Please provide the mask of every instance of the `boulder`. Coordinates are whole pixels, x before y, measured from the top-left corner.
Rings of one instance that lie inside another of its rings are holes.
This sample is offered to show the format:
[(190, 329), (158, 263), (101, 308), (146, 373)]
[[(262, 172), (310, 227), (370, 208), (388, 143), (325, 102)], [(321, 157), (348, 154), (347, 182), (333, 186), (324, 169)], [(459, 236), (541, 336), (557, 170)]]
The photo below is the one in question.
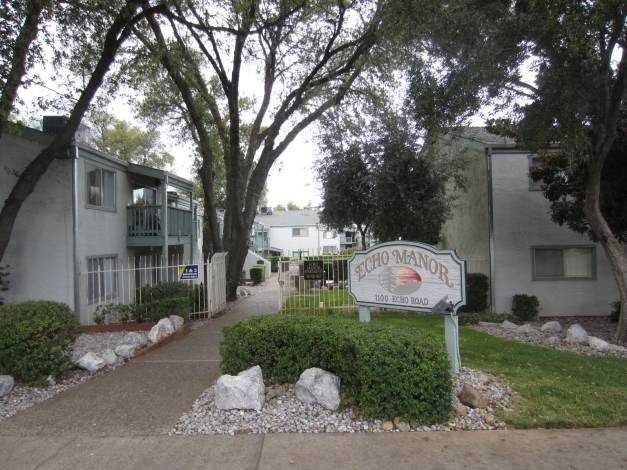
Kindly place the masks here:
[(609, 351), (616, 351), (623, 352), (627, 351), (627, 348), (624, 347), (619, 345), (611, 344), (611, 343), (607, 345), (606, 350)]
[(148, 339), (145, 334), (136, 332), (128, 332), (122, 337), (121, 342), (122, 344), (135, 345), (139, 348), (144, 346), (148, 343)]
[(502, 328), (507, 329), (518, 329), (519, 326), (511, 322), (506, 320), (501, 325)]
[(166, 336), (167, 336), (164, 331), (164, 330), (161, 325), (157, 324), (152, 327), (147, 336), (149, 340), (150, 341), (154, 343), (158, 342), (159, 341)]
[(466, 383), (465, 383), (459, 395), (460, 402), (465, 405), (474, 408), (479, 408), (481, 409), (486, 408), (489, 402), (487, 398), (478, 391)]
[(7, 395), (13, 390), (14, 386), (14, 380), (12, 376), (6, 375), (0, 375), (0, 397), (6, 396)]
[(257, 365), (245, 371), (239, 373), (238, 376), (224, 375), (219, 378), (214, 388), (215, 397), (214, 401), (215, 405), (218, 409), (228, 410), (233, 409), (253, 409), (257, 411), (261, 410), (265, 402), (265, 385), (264, 387), (261, 368)]
[(557, 343), (559, 343), (560, 339), (559, 338), (555, 336), (552, 336), (544, 340), (544, 343), (547, 345), (553, 345)]
[(463, 405), (459, 405), (456, 409), (456, 413), (460, 416), (464, 417), (468, 416), (468, 412), (465, 406)]
[(588, 344), (590, 348), (600, 351), (606, 350), (609, 345), (609, 343), (599, 338), (592, 336), (588, 336)]
[(310, 404), (317, 403), (329, 410), (337, 410), (340, 402), (340, 378), (331, 373), (319, 368), (311, 368), (304, 371), (300, 377), (294, 388), (295, 393), (297, 397), (301, 402)]
[(249, 294), (249, 293), (248, 289), (245, 288), (240, 286), (237, 290), (237, 297), (240, 298), (244, 298), (248, 296)]
[(573, 343), (582, 343), (587, 342), (588, 338), (587, 332), (578, 324), (572, 324), (568, 329), (566, 335), (566, 341)]
[(185, 322), (183, 318), (179, 316), (176, 315), (172, 315), (169, 317), (173, 326), (174, 330), (175, 331), (179, 329), (183, 326)]
[(79, 368), (85, 369), (91, 372), (97, 371), (105, 366), (105, 363), (103, 359), (93, 352), (88, 352), (82, 357), (78, 360), (77, 364)]
[(132, 344), (120, 344), (122, 345), (118, 345), (115, 349), (115, 354), (118, 356), (128, 358), (132, 357), (135, 353), (137, 349), (137, 346)]
[(487, 424), (492, 426), (496, 423), (496, 419), (495, 418), (492, 414), (488, 413), (486, 413), (483, 417), (483, 418), (486, 423)]
[(537, 333), (537, 329), (536, 331), (530, 324), (524, 324), (526, 325), (519, 326), (516, 331), (519, 333), (527, 333), (525, 334), (533, 333)]
[(107, 365), (111, 365), (115, 364), (118, 360), (118, 358), (114, 351), (111, 349), (106, 349), (101, 355), (101, 357)]
[(557, 321), (551, 321), (546, 323), (541, 327), (541, 331), (560, 331), (563, 329), (562, 328), (561, 324)]
[(394, 426), (394, 428), (399, 430), (401, 432), (410, 432), (411, 430), (410, 424), (402, 421), (400, 417), (396, 417), (393, 422)]
[(479, 321), (478, 324), (481, 327), (497, 327), (501, 325), (499, 323), (489, 322)]
[(385, 431), (392, 431), (394, 427), (394, 425), (392, 421), (386, 420), (382, 423), (382, 429)]
[(476, 374), (475, 378), (481, 383), (485, 385), (486, 385), (491, 381), (489, 377), (484, 373), (480, 371)]
[(165, 336), (172, 334), (175, 330), (171, 320), (168, 318), (161, 318), (157, 324), (159, 326), (161, 326), (164, 331)]

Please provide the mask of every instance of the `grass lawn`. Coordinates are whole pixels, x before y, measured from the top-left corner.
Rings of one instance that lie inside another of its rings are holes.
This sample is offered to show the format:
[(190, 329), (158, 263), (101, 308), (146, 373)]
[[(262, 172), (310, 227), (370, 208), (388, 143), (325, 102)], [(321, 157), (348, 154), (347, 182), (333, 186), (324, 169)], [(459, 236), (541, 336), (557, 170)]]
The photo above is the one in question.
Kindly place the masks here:
[[(556, 428), (622, 426), (627, 425), (627, 360), (598, 356), (590, 356), (558, 351), (496, 337), (465, 327), (460, 327), (460, 349), (462, 365), (498, 376), (503, 375), (520, 395), (515, 402), (515, 411), (496, 413), (510, 426), (516, 428), (532, 428), (539, 427)], [(430, 315), (405, 315), (395, 312), (372, 314), (372, 321), (397, 325), (431, 332), (444, 341), (444, 322), (442, 316)], [(358, 320), (354, 314), (349, 317)]]

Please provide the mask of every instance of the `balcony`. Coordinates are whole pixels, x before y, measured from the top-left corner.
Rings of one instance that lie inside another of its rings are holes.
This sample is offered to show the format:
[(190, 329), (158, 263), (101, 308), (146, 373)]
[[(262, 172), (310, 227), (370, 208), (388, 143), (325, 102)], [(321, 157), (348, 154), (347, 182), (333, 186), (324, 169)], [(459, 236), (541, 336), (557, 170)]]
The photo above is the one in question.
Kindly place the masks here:
[(351, 246), (357, 242), (350, 236), (340, 236), (340, 245), (347, 245)]
[[(160, 246), (164, 244), (164, 233), (162, 225), (162, 206), (158, 205), (134, 205), (132, 206), (127, 206), (127, 246)], [(192, 211), (173, 207), (167, 207), (167, 241), (168, 245), (173, 245), (190, 243), (193, 232), (192, 218)]]

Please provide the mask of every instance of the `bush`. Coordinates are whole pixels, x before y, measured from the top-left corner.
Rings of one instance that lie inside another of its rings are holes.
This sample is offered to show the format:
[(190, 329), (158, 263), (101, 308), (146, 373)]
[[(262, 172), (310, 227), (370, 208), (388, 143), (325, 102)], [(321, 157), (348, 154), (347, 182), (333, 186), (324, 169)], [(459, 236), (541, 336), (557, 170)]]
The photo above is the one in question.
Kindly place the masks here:
[(255, 263), (258, 265), (264, 265), (265, 267), (265, 262), (263, 260), (259, 260)]
[(487, 311), (488, 305), (489, 277), (482, 273), (471, 273), (466, 275), (467, 297), (467, 306), (462, 307), (462, 312), (481, 313)]
[[(9, 281), (6, 279), (9, 275), (8, 269), (10, 265), (5, 265), (7, 266), (0, 266), (0, 293), (8, 290)], [(0, 296), (0, 306), (4, 304), (3, 303), (4, 298)]]
[(446, 422), (452, 409), (452, 385), (448, 355), (443, 342), (437, 340), (431, 334), (394, 326), (362, 323), (340, 318), (291, 316), (278, 314), (253, 317), (224, 327), (220, 353), (222, 358), (221, 369), (223, 374), (236, 374), (254, 365), (260, 365), (267, 383), (295, 383), (303, 371), (312, 367), (318, 367), (340, 376), (344, 399), (360, 407), (364, 414), (377, 418), (390, 418), (401, 416), (407, 419), (412, 418), (422, 423)]
[(538, 298), (535, 296), (529, 296), (525, 294), (517, 294), (513, 296), (512, 313), (523, 321), (532, 321), (537, 319), (540, 309), (540, 304)]
[(278, 272), (278, 264), (280, 257), (276, 256), (272, 256), (268, 257), (269, 262), (270, 260), (271, 266), (271, 272)]
[(29, 301), (0, 307), (0, 374), (10, 375), (31, 385), (45, 383), (47, 377), (51, 376), (55, 380), (72, 366), (71, 358), (74, 342), (79, 334), (79, 324), (74, 314), (66, 304), (50, 301)]
[(188, 283), (175, 281), (173, 282), (167, 282), (143, 287), (136, 289), (135, 300), (136, 303), (144, 303), (159, 300), (174, 298), (188, 297), (191, 296), (191, 288)]
[(246, 271), (244, 270), (241, 271), (239, 282), (238, 285), (244, 285), (246, 281)]
[(169, 318), (170, 315), (177, 315), (183, 317), (186, 323), (189, 322), (190, 304), (190, 296), (176, 298), (169, 298), (151, 301), (133, 305), (133, 316), (138, 323), (156, 323), (163, 318)]
[(111, 323), (121, 323), (126, 324), (133, 320), (134, 316), (134, 305), (119, 304), (115, 304), (111, 304), (103, 305), (99, 305), (94, 313), (94, 322), (99, 325)]
[(253, 280), (253, 285), (257, 285), (264, 281), (265, 279), (265, 266), (261, 265), (255, 265), (250, 268), (250, 275), (252, 282)]
[(332, 261), (333, 267), (333, 279), (335, 283), (337, 283), (342, 281), (346, 281), (348, 278), (348, 258), (342, 259), (335, 259)]
[(621, 304), (620, 300), (615, 300), (614, 302), (610, 303), (611, 309), (610, 314), (610, 318), (611, 322), (617, 323), (619, 321)]
[(519, 325), (524, 322), (518, 317), (512, 314), (481, 313), (467, 312), (469, 313), (463, 312), (458, 315), (458, 319), (459, 325), (463, 326), (477, 324), (481, 322), (502, 323), (506, 320)]

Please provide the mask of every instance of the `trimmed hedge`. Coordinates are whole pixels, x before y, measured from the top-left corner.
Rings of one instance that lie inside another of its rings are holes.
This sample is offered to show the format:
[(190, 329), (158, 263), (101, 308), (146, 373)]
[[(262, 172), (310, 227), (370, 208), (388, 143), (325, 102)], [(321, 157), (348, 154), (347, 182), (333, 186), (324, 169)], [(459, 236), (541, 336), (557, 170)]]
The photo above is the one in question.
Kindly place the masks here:
[(199, 295), (203, 295), (205, 289), (204, 285), (191, 285), (184, 282), (172, 281), (143, 287), (136, 289), (135, 296), (135, 304), (133, 307), (133, 319), (137, 322), (141, 323), (146, 322), (156, 322), (171, 315), (177, 315), (183, 317), (187, 323), (189, 320), (189, 313), (195, 311), (201, 310), (201, 305), (202, 299), (199, 299)]
[(430, 334), (393, 326), (362, 323), (340, 318), (295, 316), (276, 314), (253, 317), (222, 328), (224, 338), (221, 344), (221, 373), (234, 375), (255, 365), (260, 365), (267, 383), (297, 382), (302, 372), (310, 367), (318, 367), (340, 376), (344, 399), (360, 407), (364, 414), (377, 418), (391, 418), (399, 416), (426, 424), (446, 422), (452, 409), (452, 384), (449, 361), (444, 343)]
[(253, 265), (250, 269), (250, 275), (252, 282), (253, 280), (253, 285), (257, 285), (264, 281), (265, 279), (265, 265)]
[(270, 261), (271, 265), (271, 272), (278, 272), (278, 266), (279, 258), (281, 257), (275, 256), (270, 256), (268, 257), (268, 261)]
[(489, 277), (482, 273), (470, 273), (466, 275), (467, 297), (467, 305), (463, 307), (460, 311), (472, 313), (481, 313), (486, 311), (488, 307)]
[(44, 384), (48, 375), (55, 379), (72, 367), (72, 353), (75, 340), (80, 333), (75, 315), (66, 304), (52, 301), (27, 301), (0, 307), (0, 374), (10, 375), (31, 385)]
[(151, 301), (133, 305), (134, 319), (140, 323), (156, 323), (163, 318), (169, 318), (170, 315), (177, 315), (183, 317), (186, 323), (189, 322), (190, 304), (190, 297), (181, 297), (177, 298), (169, 298)]
[(540, 311), (540, 304), (538, 298), (535, 296), (531, 296), (524, 294), (517, 294), (513, 296), (512, 313), (524, 321), (532, 321), (537, 319)]

